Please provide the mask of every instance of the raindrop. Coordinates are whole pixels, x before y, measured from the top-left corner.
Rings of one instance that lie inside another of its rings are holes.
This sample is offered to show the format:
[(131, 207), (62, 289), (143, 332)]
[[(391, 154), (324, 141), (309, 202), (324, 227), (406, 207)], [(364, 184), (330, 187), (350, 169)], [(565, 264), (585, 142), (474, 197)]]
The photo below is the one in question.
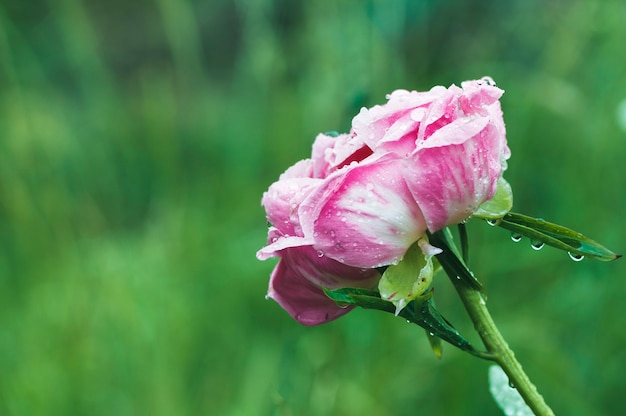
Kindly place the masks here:
[(498, 219), (486, 219), (486, 222), (491, 226), (495, 226), (499, 224), (500, 222), (500, 220)]
[(324, 252), (321, 250), (317, 250), (317, 256), (321, 258), (322, 257), (324, 256)]
[(544, 244), (542, 241), (534, 240), (532, 240), (531, 243), (531, 247), (535, 250), (539, 250), (543, 248)]
[(429, 332), (429, 334), (432, 338), (433, 337), (436, 335), (432, 332)]
[(522, 237), (522, 235), (518, 233), (513, 232), (512, 234), (511, 232), (511, 239), (513, 242), (517, 242), (521, 241)]
[(516, 389), (515, 385), (514, 384), (511, 380), (509, 380), (508, 385), (511, 389)]
[(575, 253), (568, 252), (569, 257), (573, 260), (577, 262), (582, 260), (584, 259), (584, 255), (579, 254)]

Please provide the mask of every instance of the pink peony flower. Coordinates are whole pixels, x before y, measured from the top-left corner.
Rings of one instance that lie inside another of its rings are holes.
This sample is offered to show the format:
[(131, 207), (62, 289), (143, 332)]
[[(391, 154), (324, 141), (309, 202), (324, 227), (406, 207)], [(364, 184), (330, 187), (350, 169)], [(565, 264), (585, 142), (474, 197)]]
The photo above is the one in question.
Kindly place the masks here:
[[(426, 231), (435, 232), (447, 226), (461, 222), (477, 212), (485, 214), (485, 202), (493, 198), (497, 188), (510, 195), (510, 188), (501, 177), (509, 156), (499, 99), (503, 92), (488, 77), (481, 80), (464, 82), (461, 87), (435, 87), (427, 92), (394, 91), (386, 104), (362, 110), (354, 119), (352, 133), (332, 137), (320, 134), (313, 145), (312, 158), (298, 162), (284, 173), (265, 193), (262, 202), (271, 225), (267, 246), (256, 253), (259, 260), (277, 256), (281, 259), (272, 274), (268, 296), (274, 299), (298, 321), (310, 325), (326, 322), (347, 312), (325, 297), (322, 288), (355, 287), (374, 288), (381, 277), (376, 267), (399, 264), (409, 248), (419, 240), (422, 259), (413, 262), (424, 266), (415, 276), (433, 275), (430, 259), (439, 250), (427, 244)], [(393, 301), (399, 310), (417, 295), (411, 278), (400, 278), (395, 274), (392, 281), (384, 281), (383, 297)], [(399, 284), (401, 280), (403, 290), (394, 290)]]

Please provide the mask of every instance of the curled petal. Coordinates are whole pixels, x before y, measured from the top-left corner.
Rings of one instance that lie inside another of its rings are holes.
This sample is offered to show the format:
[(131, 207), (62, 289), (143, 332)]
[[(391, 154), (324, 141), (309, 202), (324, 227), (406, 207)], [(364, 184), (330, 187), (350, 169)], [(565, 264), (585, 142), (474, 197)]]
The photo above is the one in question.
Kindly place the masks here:
[(267, 296), (275, 300), (297, 320), (306, 325), (315, 325), (332, 320), (346, 313), (348, 309), (341, 308), (333, 301), (326, 297), (321, 288), (335, 289), (342, 287), (353, 287), (370, 288), (375, 287), (380, 277), (379, 272), (374, 269), (366, 269), (349, 267), (325, 256), (321, 251), (316, 250), (310, 246), (302, 246), (285, 250), (280, 253), (282, 257), (272, 274)]
[(272, 184), (268, 190), (264, 194), (261, 202), (266, 211), (268, 221), (285, 235), (301, 235), (300, 224), (297, 213), (298, 208), (300, 204), (311, 191), (322, 182), (322, 180), (303, 177), (298, 178), (284, 178)]
[(475, 212), (482, 203), (494, 196), (496, 184), (502, 170), (500, 159), (504, 143), (497, 128), (485, 118), (479, 117), (465, 121), (461, 119), (444, 127), (432, 135), (406, 162), (404, 172), (407, 184), (423, 213), (430, 231), (434, 232), (448, 225), (460, 223)]
[(260, 260), (266, 260), (266, 259), (279, 256), (281, 251), (290, 248), (306, 246), (310, 246), (314, 242), (312, 238), (307, 238), (295, 236), (284, 235), (275, 227), (271, 227), (268, 232), (268, 245), (257, 252), (256, 257)]
[(425, 221), (402, 176), (402, 161), (387, 155), (371, 162), (345, 168), (331, 177), (307, 197), (300, 207), (299, 215), (305, 237), (313, 236), (316, 248), (321, 250), (328, 256), (351, 266), (369, 268), (396, 263), (400, 260), (410, 245), (423, 235), (426, 229)]
[(349, 312), (351, 308), (339, 308), (336, 303), (327, 297), (322, 291), (307, 280), (300, 276), (291, 272), (285, 265), (282, 259), (275, 268), (271, 276), (267, 297), (273, 299), (297, 321), (304, 325), (316, 325), (331, 321)]
[(313, 178), (314, 167), (312, 159), (305, 159), (297, 162), (280, 175), (279, 181), (296, 178)]
[(401, 156), (411, 152), (415, 147), (418, 128), (428, 106), (442, 95), (446, 93), (446, 89), (442, 87), (436, 87), (427, 92), (421, 92), (401, 90), (397, 90), (387, 96), (389, 101), (384, 105), (378, 105), (369, 109), (363, 108), (358, 115), (353, 118), (352, 125), (357, 137), (361, 137), (369, 147), (375, 151), (381, 151), (392, 152)]

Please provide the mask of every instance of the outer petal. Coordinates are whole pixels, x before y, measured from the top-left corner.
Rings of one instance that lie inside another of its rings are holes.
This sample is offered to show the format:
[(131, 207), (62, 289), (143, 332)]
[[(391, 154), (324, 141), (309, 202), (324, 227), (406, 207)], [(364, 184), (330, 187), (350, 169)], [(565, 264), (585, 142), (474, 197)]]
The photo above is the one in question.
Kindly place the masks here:
[[(439, 130), (423, 143), (424, 147), (420, 148), (407, 162), (404, 172), (407, 183), (423, 213), (430, 231), (434, 232), (448, 225), (458, 223), (470, 216), (480, 205), (494, 195), (497, 181), (500, 176), (502, 169), (500, 161), (504, 142), (499, 135), (498, 129), (484, 117), (469, 119), (460, 119)], [(435, 145), (439, 147), (425, 147)]]
[(313, 189), (322, 183), (321, 179), (304, 178), (284, 178), (272, 184), (268, 190), (264, 194), (261, 202), (266, 211), (268, 221), (285, 235), (302, 235), (300, 228), (300, 222), (297, 215), (298, 206)]
[(313, 161), (310, 159), (305, 159), (297, 162), (280, 175), (279, 180), (289, 179), (296, 178), (313, 178)]
[(271, 276), (267, 297), (273, 299), (297, 321), (302, 324), (311, 326), (331, 321), (343, 315), (351, 310), (351, 308), (340, 309), (335, 302), (330, 299), (317, 287), (302, 277), (294, 273), (288, 269), (282, 259), (275, 268)]
[(402, 176), (402, 161), (386, 154), (381, 158), (358, 165), (345, 168), (327, 179), (325, 183), (310, 194), (302, 204), (299, 211), (304, 236), (313, 236), (316, 248), (323, 251), (325, 255), (351, 266), (369, 268), (396, 263), (400, 260), (410, 245), (423, 235), (427, 227), (422, 214)]
[(310, 246), (304, 246), (285, 250), (280, 253), (282, 258), (276, 267), (272, 275), (268, 292), (268, 296), (274, 299), (297, 320), (306, 325), (314, 325), (326, 322), (345, 314), (349, 309), (340, 308), (322, 292), (322, 287), (332, 289), (342, 287), (355, 287), (372, 288), (377, 285), (380, 275), (375, 269), (365, 269), (350, 267), (324, 256)]
[(270, 227), (268, 234), (268, 245), (258, 251), (256, 255), (259, 260), (265, 260), (272, 257), (280, 256), (280, 252), (288, 248), (307, 246), (311, 246), (314, 241), (312, 238), (306, 238), (302, 237), (285, 235), (275, 227)]

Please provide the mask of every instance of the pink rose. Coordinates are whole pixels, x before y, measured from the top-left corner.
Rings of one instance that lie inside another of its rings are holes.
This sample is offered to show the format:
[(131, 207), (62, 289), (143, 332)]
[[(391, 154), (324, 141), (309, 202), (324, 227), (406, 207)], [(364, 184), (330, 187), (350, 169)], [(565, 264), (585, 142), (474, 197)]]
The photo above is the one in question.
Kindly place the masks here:
[[(384, 105), (362, 110), (354, 119), (352, 133), (333, 137), (319, 134), (313, 146), (312, 158), (297, 163), (286, 171), (264, 195), (262, 203), (272, 226), (267, 246), (256, 255), (260, 259), (276, 256), (281, 258), (272, 275), (268, 294), (300, 322), (312, 325), (328, 321), (346, 313), (323, 295), (322, 287), (374, 287), (380, 278), (377, 267), (396, 264), (402, 260), (409, 247), (418, 242), (424, 260), (415, 260), (424, 267), (419, 276), (432, 274), (431, 257), (439, 250), (427, 244), (426, 231), (435, 232), (449, 225), (459, 223), (478, 211), (481, 205), (492, 198), (499, 186), (509, 192), (508, 185), (501, 177), (510, 153), (506, 143), (504, 124), (498, 99), (503, 93), (489, 78), (465, 82), (460, 87), (436, 87), (427, 92), (396, 91), (388, 96), (389, 101)], [(399, 309), (420, 293), (407, 289), (405, 298), (393, 300)], [(393, 282), (384, 282), (384, 298), (391, 300), (396, 294)], [(403, 287), (412, 288), (412, 282), (405, 282)]]

